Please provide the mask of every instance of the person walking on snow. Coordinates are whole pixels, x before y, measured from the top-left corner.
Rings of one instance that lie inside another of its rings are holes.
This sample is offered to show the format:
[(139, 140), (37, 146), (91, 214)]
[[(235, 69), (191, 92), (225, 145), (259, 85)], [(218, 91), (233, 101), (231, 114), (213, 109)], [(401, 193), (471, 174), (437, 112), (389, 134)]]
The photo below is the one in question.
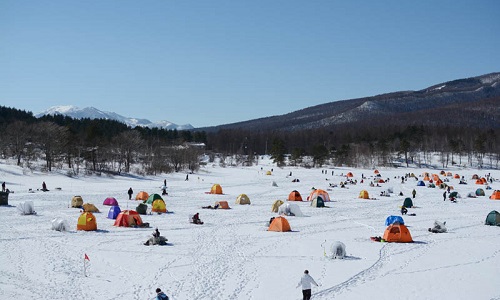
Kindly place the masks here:
[(160, 288), (157, 288), (156, 291), (157, 295), (155, 299), (158, 300), (167, 300), (169, 299), (167, 295), (166, 294), (162, 292)]
[(416, 195), (416, 191), (414, 188), (412, 192), (412, 193), (414, 199)]
[(305, 270), (303, 275), (300, 280), (297, 286), (297, 289), (300, 285), (302, 288), (303, 300), (309, 300), (311, 297), (311, 284), (314, 284), (315, 286), (319, 286), (318, 285), (313, 278), (309, 275), (309, 271)]
[(444, 191), (443, 196), (443, 201), (447, 200), (446, 199), (446, 191)]
[(129, 197), (129, 199), (130, 201), (133, 193), (133, 192), (132, 188), (130, 187), (127, 193), (128, 193)]

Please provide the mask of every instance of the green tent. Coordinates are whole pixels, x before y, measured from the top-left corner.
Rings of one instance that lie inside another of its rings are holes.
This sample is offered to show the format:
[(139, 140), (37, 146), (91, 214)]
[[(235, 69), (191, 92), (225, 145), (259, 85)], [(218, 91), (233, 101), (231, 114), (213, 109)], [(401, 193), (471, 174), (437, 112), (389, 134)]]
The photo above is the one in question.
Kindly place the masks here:
[(152, 204), (154, 200), (160, 199), (163, 200), (161, 196), (158, 194), (151, 194), (148, 198), (144, 203), (148, 204)]
[(413, 203), (411, 198), (407, 197), (409, 198), (405, 198), (403, 205), (404, 207), (409, 208), (413, 207)]
[(477, 197), (478, 196), (485, 196), (485, 193), (483, 189), (479, 188), (478, 188), (475, 193)]
[(325, 207), (324, 201), (322, 197), (321, 196), (317, 196), (316, 198), (315, 196), (311, 203), (311, 206), (316, 207)]
[(137, 207), (136, 209), (137, 213), (142, 214), (140, 215), (145, 215), (147, 214), (147, 210), (148, 206), (145, 204), (144, 203), (140, 203)]
[(449, 194), (449, 198), (457, 198), (458, 196), (458, 192), (454, 191), (456, 192), (452, 192)]
[(491, 211), (488, 215), (485, 222), (485, 225), (500, 226), (500, 214), (499, 212), (494, 210), (495, 211)]

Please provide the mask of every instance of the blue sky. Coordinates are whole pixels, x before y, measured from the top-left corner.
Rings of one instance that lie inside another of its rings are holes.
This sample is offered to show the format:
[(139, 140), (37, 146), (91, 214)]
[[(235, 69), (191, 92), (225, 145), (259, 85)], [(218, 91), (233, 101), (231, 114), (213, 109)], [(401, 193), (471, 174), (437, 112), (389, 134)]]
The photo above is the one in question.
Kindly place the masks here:
[(0, 104), (37, 113), (55, 105), (91, 106), (130, 117), (147, 118), (152, 121), (167, 120), (179, 124), (189, 123), (196, 127), (217, 125), (282, 114), (318, 104), (402, 90), (418, 90), (441, 82), (500, 71), (500, 1), (334, 1), (253, 0), (201, 1), (141, 1), (1, 0), (0, 5)]

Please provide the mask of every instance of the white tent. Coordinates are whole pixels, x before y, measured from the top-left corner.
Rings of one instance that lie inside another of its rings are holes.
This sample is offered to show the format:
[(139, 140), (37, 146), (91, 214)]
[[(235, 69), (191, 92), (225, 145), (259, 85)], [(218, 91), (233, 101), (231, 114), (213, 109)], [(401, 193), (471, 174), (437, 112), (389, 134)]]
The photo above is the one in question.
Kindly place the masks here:
[(335, 241), (331, 246), (331, 258), (336, 259), (343, 259), (346, 255), (345, 244), (339, 241)]
[(68, 222), (64, 219), (57, 217), (59, 218), (56, 218), (51, 221), (52, 223), (52, 230), (61, 231), (68, 231), (70, 227), (69, 226)]
[(36, 214), (36, 213), (34, 209), (34, 205), (32, 201), (25, 201), (27, 202), (20, 203), (17, 207), (18, 210), (20, 211), (21, 215), (27, 215)]
[(286, 202), (279, 206), (278, 210), (278, 214), (282, 215), (281, 214), (289, 216), (293, 216), (302, 217), (304, 216), (300, 208), (297, 204), (293, 203)]

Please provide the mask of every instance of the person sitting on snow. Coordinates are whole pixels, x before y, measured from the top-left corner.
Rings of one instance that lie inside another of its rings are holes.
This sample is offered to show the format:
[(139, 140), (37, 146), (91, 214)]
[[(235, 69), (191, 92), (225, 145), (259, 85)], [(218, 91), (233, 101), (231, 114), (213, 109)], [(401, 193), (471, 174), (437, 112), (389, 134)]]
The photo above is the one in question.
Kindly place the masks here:
[(204, 223), (200, 220), (199, 215), (199, 213), (195, 213), (197, 214), (193, 215), (192, 220), (193, 223), (196, 224), (202, 224)]

